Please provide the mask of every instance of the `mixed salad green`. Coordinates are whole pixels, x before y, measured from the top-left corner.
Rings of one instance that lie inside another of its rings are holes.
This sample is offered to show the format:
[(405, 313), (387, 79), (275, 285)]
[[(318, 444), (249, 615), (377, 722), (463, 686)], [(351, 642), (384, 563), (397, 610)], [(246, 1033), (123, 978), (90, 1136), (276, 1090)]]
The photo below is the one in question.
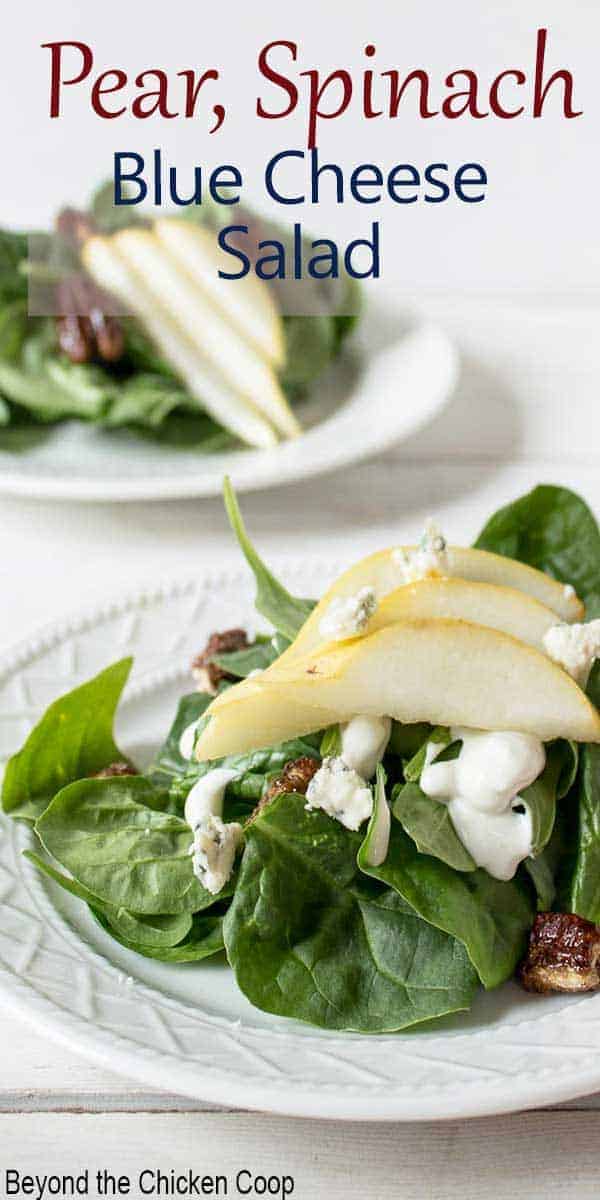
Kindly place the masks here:
[[(549, 744), (545, 768), (523, 797), (532, 812), (533, 850), (511, 879), (503, 882), (477, 866), (455, 831), (447, 809), (419, 788), (428, 744), (437, 743), (448, 760), (460, 751), (447, 728), (395, 722), (373, 784), (374, 802), (369, 824), (354, 832), (321, 810), (308, 811), (304, 795), (272, 787), (290, 762), (321, 759), (339, 748), (339, 730), (333, 725), (286, 742), (208, 763), (182, 756), (181, 735), (195, 721), (201, 726), (213, 696), (195, 691), (183, 697), (165, 741), (146, 773), (96, 777), (117, 760), (124, 770), (136, 770), (112, 739), (113, 718), (132, 662), (124, 659), (51, 705), (22, 748), (7, 764), (2, 791), (3, 811), (32, 825), (40, 850), (27, 855), (38, 869), (86, 904), (105, 931), (128, 950), (167, 963), (195, 962), (224, 950), (240, 989), (257, 1008), (326, 1028), (370, 1033), (396, 1031), (468, 1008), (478, 988), (493, 989), (512, 977), (523, 954), (536, 911), (554, 907), (600, 923), (600, 746), (556, 740)], [(564, 488), (543, 485), (496, 514), (481, 533), (476, 546), (531, 564), (568, 585), (574, 581), (589, 614), (597, 613), (600, 597), (600, 532), (585, 502)], [(220, 691), (270, 665), (291, 643), (313, 609), (314, 601), (292, 596), (264, 564), (246, 535), (233, 493), (227, 489), (228, 513), (256, 580), (256, 608), (274, 630), (245, 649), (215, 656), (222, 673)], [(193, 785), (216, 765), (233, 771), (225, 792), (223, 820), (243, 825), (243, 839), (232, 876), (217, 895), (207, 891), (194, 871), (184, 807)], [(390, 824), (385, 856), (377, 866), (370, 847), (382, 818)], [(600, 663), (595, 663), (588, 685), (588, 696), (600, 706)]]
[[(262, 287), (264, 313), (261, 307), (261, 290), (247, 293), (246, 281), (228, 285), (230, 292), (210, 292), (218, 274), (218, 263), (210, 258), (216, 224), (215, 208), (204, 207), (190, 216), (161, 219), (168, 236), (175, 229), (175, 255), (168, 237), (159, 245), (150, 222), (136, 218), (134, 209), (114, 207), (110, 184), (95, 193), (86, 212), (66, 208), (58, 217), (55, 231), (30, 234), (0, 229), (0, 445), (16, 450), (43, 436), (56, 424), (71, 419), (92, 423), (105, 433), (131, 429), (170, 445), (214, 452), (244, 442), (268, 447), (280, 436), (291, 436), (300, 428), (291, 407), (303, 398), (337, 356), (354, 323), (357, 301), (346, 278), (321, 285), (316, 296), (296, 297), (296, 315), (284, 315), (276, 281)], [(198, 234), (197, 250), (207, 275), (202, 283), (186, 261), (190, 250), (184, 238)], [(255, 394), (246, 397), (238, 380), (251, 378), (251, 368), (256, 374)], [(228, 208), (228, 220), (257, 224), (257, 218)], [(270, 392), (271, 408), (265, 417), (256, 408)], [(249, 336), (255, 325), (265, 342), (257, 347)], [(37, 317), (29, 312), (57, 314)]]

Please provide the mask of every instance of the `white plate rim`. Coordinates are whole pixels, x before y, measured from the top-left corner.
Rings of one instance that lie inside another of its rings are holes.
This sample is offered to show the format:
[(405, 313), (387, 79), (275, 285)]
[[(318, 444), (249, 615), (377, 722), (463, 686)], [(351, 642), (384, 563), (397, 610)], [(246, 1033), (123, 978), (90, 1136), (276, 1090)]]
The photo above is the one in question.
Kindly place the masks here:
[[(293, 443), (283, 442), (274, 451), (244, 450), (201, 456), (198, 474), (173, 473), (164, 477), (149, 470), (151, 474), (115, 479), (80, 478), (58, 473), (55, 477), (0, 467), (0, 495), (68, 502), (121, 502), (181, 500), (219, 495), (222, 475), (228, 473), (238, 491), (244, 492), (276, 487), (315, 477), (376, 455), (416, 433), (434, 417), (446, 403), (455, 389), (459, 373), (459, 357), (455, 345), (440, 326), (430, 321), (418, 321), (410, 329), (399, 330), (399, 337), (381, 350), (382, 357), (417, 338), (424, 340), (425, 359), (439, 354), (441, 366), (440, 379), (423, 402), (412, 412), (401, 406), (390, 412), (388, 422), (364, 421), (359, 438), (345, 437), (346, 404), (309, 429)], [(361, 416), (360, 384), (349, 406)], [(367, 350), (364, 368), (365, 374), (371, 365)], [(211, 469), (203, 476), (201, 463), (208, 463)], [(371, 309), (369, 316), (372, 323), (378, 317)]]
[[(135, 1044), (64, 1009), (35, 990), (2, 962), (0, 966), (0, 1005), (57, 1042), (145, 1085), (218, 1105), (310, 1118), (375, 1121), (388, 1120), (416, 1121), (441, 1120), (492, 1115), (563, 1102), (600, 1088), (600, 995), (573, 998), (566, 1008), (519, 1021), (508, 1029), (536, 1033), (545, 1026), (546, 1040), (522, 1043), (524, 1067), (507, 1072), (476, 1066), (469, 1081), (432, 1083), (415, 1091), (414, 1083), (398, 1084), (390, 1091), (367, 1082), (339, 1087), (326, 1079), (306, 1087), (297, 1078), (254, 1082), (238, 1068), (204, 1073), (200, 1084), (195, 1069), (186, 1070), (168, 1053)], [(81, 632), (93, 630), (107, 620), (199, 590), (229, 586), (238, 590), (247, 573), (234, 568), (187, 578), (149, 588), (136, 589), (114, 601), (86, 609), (63, 621), (50, 623), (0, 653), (0, 679), (12, 676), (27, 664)], [(335, 1061), (337, 1048), (380, 1041), (355, 1035), (311, 1036), (309, 1027), (303, 1027), (301, 1041), (304, 1046), (314, 1043), (320, 1056)], [(400, 1050), (400, 1058), (423, 1057), (435, 1066), (436, 1054), (432, 1040), (427, 1043), (429, 1053), (417, 1053), (418, 1035), (398, 1035), (381, 1039)], [(442, 1034), (437, 1040), (450, 1046), (474, 1037), (478, 1043), (477, 1059), (485, 1052), (486, 1036), (482, 1031), (453, 1033), (450, 1040)], [(319, 577), (326, 567), (319, 559), (303, 563), (301, 570)], [(154, 686), (155, 680), (151, 673), (131, 691), (131, 699)], [(577, 1043), (560, 1039), (574, 1024), (577, 1028)], [(2, 818), (11, 838), (19, 838), (17, 825)], [(79, 936), (58, 913), (54, 914), (75, 941)], [(115, 966), (92, 949), (92, 955), (112, 970)], [(275, 1038), (293, 1043), (295, 1034), (277, 1034)], [(300, 568), (282, 567), (283, 575), (298, 574)], [(358, 1067), (357, 1078), (368, 1073)], [(336, 564), (326, 563), (328, 573)], [(136, 985), (143, 992), (148, 985)]]

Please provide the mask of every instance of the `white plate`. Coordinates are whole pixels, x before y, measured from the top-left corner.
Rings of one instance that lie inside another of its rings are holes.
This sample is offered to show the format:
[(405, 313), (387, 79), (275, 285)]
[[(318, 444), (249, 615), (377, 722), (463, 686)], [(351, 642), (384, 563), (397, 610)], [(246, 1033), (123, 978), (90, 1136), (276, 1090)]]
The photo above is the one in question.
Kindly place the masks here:
[[(479, 998), (470, 1015), (446, 1020), (428, 1031), (382, 1036), (335, 1035), (258, 1012), (244, 999), (224, 961), (175, 967), (146, 960), (119, 947), (89, 920), (83, 907), (36, 873), (20, 853), (32, 837), (25, 828), (4, 817), (0, 818), (0, 1001), (55, 1039), (147, 1085), (219, 1103), (311, 1117), (379, 1119), (454, 1118), (503, 1112), (565, 1100), (600, 1087), (600, 996), (537, 998), (511, 985)], [(126, 652), (135, 654), (134, 674), (120, 717), (118, 735), (125, 749), (148, 754), (166, 732), (177, 697), (189, 688), (188, 661), (214, 627), (253, 622), (252, 587), (247, 573), (241, 570), (134, 596), (106, 609), (53, 628), (0, 658), (0, 756), (13, 752), (50, 701)], [(291, 588), (315, 595), (334, 568), (305, 563), (283, 574)]]
[(241, 450), (211, 454), (170, 448), (133, 433), (108, 434), (81, 422), (68, 422), (48, 431), (40, 442), (18, 452), (0, 448), (0, 493), (59, 500), (110, 501), (169, 499), (219, 494), (224, 474), (229, 474), (240, 491), (268, 487), (316, 475), (377, 453), (416, 431), (436, 414), (449, 397), (455, 385), (458, 369), (456, 351), (444, 333), (436, 326), (406, 322), (368, 309), (355, 337), (329, 372), (317, 384), (312, 398), (298, 410), (306, 432), (296, 440), (283, 443), (273, 451)]

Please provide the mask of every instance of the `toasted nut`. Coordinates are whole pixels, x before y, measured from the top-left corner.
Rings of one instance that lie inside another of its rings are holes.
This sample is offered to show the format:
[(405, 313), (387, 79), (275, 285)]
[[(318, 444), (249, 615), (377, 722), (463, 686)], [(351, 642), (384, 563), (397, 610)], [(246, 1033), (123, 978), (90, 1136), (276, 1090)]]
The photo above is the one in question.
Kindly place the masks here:
[(198, 690), (215, 694), (221, 681), (234, 681), (236, 677), (221, 668), (212, 661), (215, 656), (249, 648), (246, 632), (240, 628), (234, 628), (218, 633), (213, 633), (209, 638), (203, 651), (193, 659), (191, 666), (193, 676), (198, 686)]
[(136, 776), (139, 774), (132, 765), (124, 761), (119, 761), (111, 764), (94, 774), (91, 778), (97, 778), (99, 779), (106, 778), (132, 776)]
[(547, 912), (537, 915), (531, 932), (528, 953), (518, 969), (518, 978), (526, 990), (541, 993), (591, 991), (600, 986), (600, 927), (574, 914)]
[(311, 780), (321, 766), (321, 760), (303, 756), (287, 763), (280, 774), (272, 781), (250, 816), (248, 823), (252, 822), (277, 796), (290, 793), (305, 795)]
[(83, 363), (94, 359), (112, 363), (121, 359), (125, 346), (124, 332), (120, 320), (108, 314), (110, 307), (109, 299), (94, 283), (83, 276), (75, 274), (60, 282), (57, 292), (58, 309), (57, 326), (60, 347), (73, 363)]
[(88, 318), (74, 315), (64, 315), (57, 318), (58, 341), (61, 349), (73, 363), (79, 364), (88, 362), (93, 358), (95, 349), (94, 336)]
[(97, 293), (92, 302), (89, 314), (89, 318), (95, 339), (99, 358), (103, 361), (112, 363), (120, 360), (124, 353), (125, 343), (123, 328), (120, 322), (114, 316), (105, 314), (97, 300)]

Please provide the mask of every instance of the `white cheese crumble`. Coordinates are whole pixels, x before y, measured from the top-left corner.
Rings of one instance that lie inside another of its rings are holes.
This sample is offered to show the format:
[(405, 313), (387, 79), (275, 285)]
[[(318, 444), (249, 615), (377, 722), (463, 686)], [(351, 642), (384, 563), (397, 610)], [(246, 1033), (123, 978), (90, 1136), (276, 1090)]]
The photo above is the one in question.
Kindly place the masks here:
[(424, 580), (444, 577), (449, 574), (449, 566), (446, 540), (433, 519), (429, 518), (425, 524), (424, 532), (418, 546), (412, 550), (407, 550), (401, 547), (396, 548), (392, 553), (393, 562), (400, 570), (402, 577), (402, 582), (406, 584)]
[(193, 857), (193, 872), (210, 894), (218, 894), (229, 879), (233, 868), (237, 849), (242, 839), (242, 826), (236, 823), (224, 823), (222, 819), (223, 806), (226, 787), (237, 775), (236, 771), (224, 768), (215, 768), (199, 779), (190, 792), (186, 800), (184, 813), (185, 819), (195, 833), (189, 852)]
[(558, 624), (550, 628), (544, 636), (544, 647), (549, 656), (569, 673), (581, 687), (586, 687), (593, 661), (600, 656), (600, 618), (583, 624)]
[(359, 715), (341, 726), (341, 746), (340, 755), (344, 762), (365, 780), (372, 778), (375, 773), (378, 764), (383, 758), (391, 733), (392, 721), (387, 717), (376, 717)]
[(574, 599), (576, 596), (576, 590), (574, 586), (570, 584), (566, 584), (563, 588), (563, 597), (566, 599)]
[(218, 815), (208, 815), (195, 830), (193, 842), (189, 852), (193, 857), (193, 872), (204, 888), (212, 895), (218, 894), (229, 880), (233, 869), (237, 850), (242, 840), (242, 826), (237, 823), (225, 824)]
[(377, 604), (374, 588), (366, 586), (355, 594), (347, 597), (338, 597), (332, 600), (319, 624), (320, 635), (327, 640), (343, 640), (360, 636), (364, 631), (370, 618), (376, 610)]
[(441, 762), (435, 760), (445, 747), (438, 743), (429, 743), (426, 755), (426, 764), (420, 779), (421, 790), (427, 795), (447, 803), (450, 816), (457, 835), (478, 866), (484, 868), (495, 878), (506, 881), (513, 877), (520, 862), (531, 855), (532, 847), (532, 826), (531, 815), (519, 793), (530, 785), (543, 771), (546, 759), (543, 742), (535, 736), (512, 731), (494, 732), (452, 728), (451, 739), (463, 742), (457, 759)]
[(306, 810), (320, 809), (352, 831), (357, 831), (366, 819), (370, 819), (373, 806), (372, 792), (362, 777), (339, 757), (326, 757), (320, 768), (313, 777), (306, 792)]

